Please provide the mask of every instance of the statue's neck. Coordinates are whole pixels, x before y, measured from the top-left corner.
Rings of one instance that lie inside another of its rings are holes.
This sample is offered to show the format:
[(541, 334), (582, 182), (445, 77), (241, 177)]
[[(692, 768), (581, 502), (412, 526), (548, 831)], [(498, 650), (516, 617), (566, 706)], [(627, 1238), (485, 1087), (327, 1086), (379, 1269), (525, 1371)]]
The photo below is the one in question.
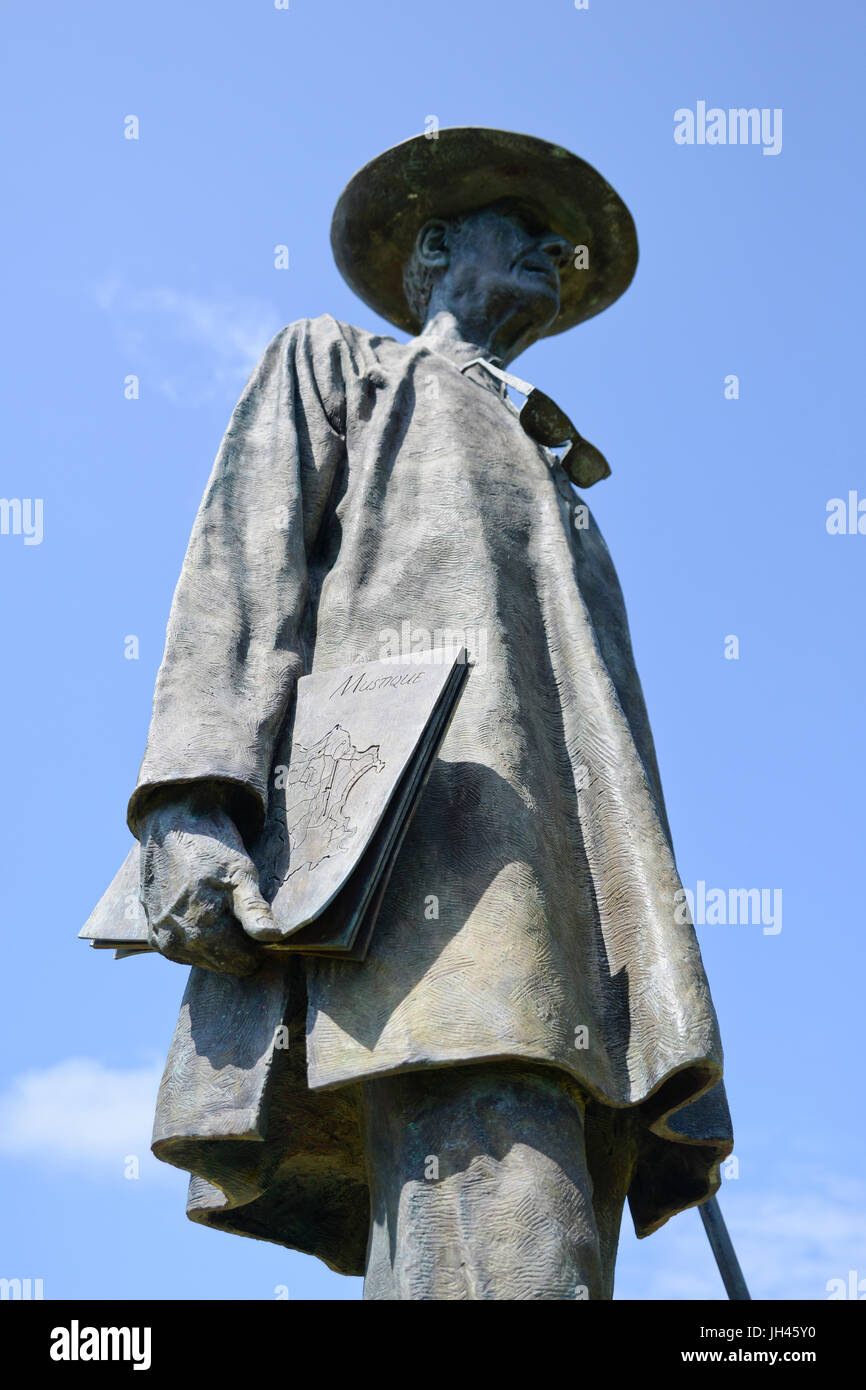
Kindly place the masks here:
[(458, 365), (480, 356), (499, 363), (499, 359), (486, 336), (477, 329), (469, 329), (458, 321), (457, 317), (448, 310), (440, 310), (427, 320), (418, 339), (434, 351), (449, 358)]

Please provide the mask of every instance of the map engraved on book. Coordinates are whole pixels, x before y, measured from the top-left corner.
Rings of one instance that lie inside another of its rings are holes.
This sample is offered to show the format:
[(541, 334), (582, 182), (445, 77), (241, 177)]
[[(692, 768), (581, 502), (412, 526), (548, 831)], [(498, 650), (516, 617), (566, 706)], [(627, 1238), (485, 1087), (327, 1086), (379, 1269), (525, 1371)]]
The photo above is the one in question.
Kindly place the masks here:
[[(275, 744), (265, 821), (249, 846), (263, 895), (270, 903), (274, 922), (247, 928), (248, 935), (268, 947), (332, 955), (357, 961), (364, 959), (391, 870), (471, 670), (465, 648), (432, 651), (424, 659), (398, 662), (388, 659), (303, 675)], [(140, 846), (136, 843), (79, 934), (98, 948), (112, 948), (120, 958), (150, 950), (147, 922), (139, 899)]]
[(350, 794), (362, 778), (372, 771), (382, 772), (387, 764), (380, 757), (380, 745), (374, 744), (363, 750), (356, 747), (349, 732), (337, 723), (310, 748), (297, 743), (293, 745), (291, 761), (283, 783), (286, 792), (285, 813), (290, 852), (289, 868), (283, 878), (284, 883), (301, 869), (315, 870), (323, 860), (346, 850), (358, 830), (346, 809)]

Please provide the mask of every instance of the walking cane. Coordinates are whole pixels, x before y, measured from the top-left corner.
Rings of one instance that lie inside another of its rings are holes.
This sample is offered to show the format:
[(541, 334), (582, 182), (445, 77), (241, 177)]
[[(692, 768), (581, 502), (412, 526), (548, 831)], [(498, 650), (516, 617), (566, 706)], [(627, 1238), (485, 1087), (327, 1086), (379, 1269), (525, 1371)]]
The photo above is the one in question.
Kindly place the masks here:
[(750, 1301), (750, 1295), (720, 1209), (717, 1200), (714, 1196), (699, 1206), (699, 1212), (729, 1300)]

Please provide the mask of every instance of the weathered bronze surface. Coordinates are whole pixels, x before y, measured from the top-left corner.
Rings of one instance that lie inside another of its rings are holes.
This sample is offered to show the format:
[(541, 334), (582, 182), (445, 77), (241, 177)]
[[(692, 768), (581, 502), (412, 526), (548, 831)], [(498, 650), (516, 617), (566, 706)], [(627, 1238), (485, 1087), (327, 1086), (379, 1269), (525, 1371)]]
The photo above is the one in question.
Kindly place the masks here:
[[(532, 342), (601, 310), (627, 286), (636, 262), (635, 230), (623, 203), (594, 170), (560, 148), (505, 132), (443, 131), (390, 150), (353, 179), (337, 207), (332, 240), (340, 267), (365, 301), (417, 336), (405, 344), (324, 317), (290, 324), (269, 345), (233, 414), (199, 512), (175, 597), (147, 747), (128, 821), (143, 843), (143, 897), (154, 945), (193, 967), (157, 1107), (154, 1151), (192, 1172), (188, 1214), (206, 1224), (311, 1251), (341, 1272), (367, 1275), (369, 1298), (610, 1298), (620, 1213), (626, 1194), (640, 1236), (717, 1190), (719, 1162), (732, 1148), (718, 1027), (694, 931), (677, 910), (679, 886), (650, 731), (616, 573), (599, 530), (552, 452), (529, 435), (497, 382), (473, 357), (504, 367)], [(275, 755), (299, 675), (375, 658), (396, 634), (420, 645), (445, 631), (466, 644), (476, 664), (390, 880), (367, 961), (268, 959), (248, 935), (270, 917), (249, 857), (267, 816)], [(589, 246), (589, 270), (575, 268), (574, 245)]]
[(531, 136), (475, 126), (440, 130), (437, 139), (416, 137), (380, 154), (352, 178), (337, 203), (330, 237), (337, 266), (356, 293), (381, 315), (408, 333), (419, 333), (423, 321), (403, 295), (402, 273), (419, 231), (429, 218), (449, 218), (513, 199), (540, 217), (547, 229), (562, 235), (571, 248), (587, 247), (589, 263), (583, 273), (562, 279), (558, 312), (537, 336), (562, 332), (606, 308), (629, 286), (637, 263), (637, 240), (632, 216), (618, 195), (593, 167), (562, 147)]

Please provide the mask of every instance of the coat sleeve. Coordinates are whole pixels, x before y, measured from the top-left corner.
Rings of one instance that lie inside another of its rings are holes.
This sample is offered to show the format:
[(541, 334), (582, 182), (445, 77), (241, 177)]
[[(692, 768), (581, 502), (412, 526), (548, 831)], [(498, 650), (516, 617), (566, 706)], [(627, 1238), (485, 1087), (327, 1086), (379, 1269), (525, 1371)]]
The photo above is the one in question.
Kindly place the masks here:
[(308, 593), (307, 558), (316, 540), (345, 452), (345, 391), (342, 376), (339, 332), (331, 319), (293, 323), (274, 338), (250, 378), (224, 435), (194, 526), (170, 613), (146, 750), (128, 810), (128, 822), (134, 834), (155, 788), (216, 779), (228, 788), (233, 815), (246, 839), (255, 834), (263, 822), (273, 748), (298, 678), (305, 670), (302, 631)]

